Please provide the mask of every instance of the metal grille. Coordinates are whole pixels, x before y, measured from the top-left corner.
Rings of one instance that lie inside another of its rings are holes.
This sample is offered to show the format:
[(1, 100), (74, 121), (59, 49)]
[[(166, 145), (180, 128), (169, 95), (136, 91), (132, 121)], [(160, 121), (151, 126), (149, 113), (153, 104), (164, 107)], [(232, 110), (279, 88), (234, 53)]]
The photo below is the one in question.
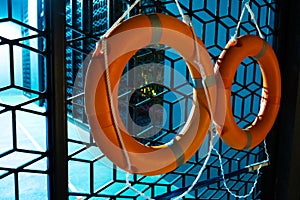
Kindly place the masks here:
[[(88, 198), (98, 197), (102, 199), (143, 199), (126, 187), (125, 182), (125, 174), (111, 163), (98, 149), (88, 132), (88, 127), (83, 105), (83, 98), (79, 97), (69, 102), (69, 114), (70, 118), (68, 143), (69, 147), (69, 194), (71, 199), (78, 197)], [(107, 28), (110, 21), (114, 21), (128, 5), (128, 1), (123, 1), (115, 5), (113, 1), (81, 1), (69, 0), (66, 5), (67, 36), (68, 44), (66, 49), (68, 93), (69, 97), (83, 92), (84, 70), (80, 70), (85, 58), (91, 50), (98, 38)], [(214, 61), (215, 61), (234, 32), (242, 9), (243, 3), (237, 0), (224, 0), (222, 1), (180, 1), (182, 8), (191, 18), (196, 30), (197, 35), (202, 39)], [(240, 127), (248, 126), (254, 120), (259, 108), (262, 83), (259, 67), (253, 59), (247, 58), (239, 68), (233, 84), (232, 94), (232, 106), (235, 118)], [(133, 186), (153, 197), (190, 185), (196, 176), (204, 160), (200, 151), (186, 163), (170, 173), (154, 177), (135, 175), (130, 176)], [(220, 141), (215, 144), (222, 156), (225, 172), (231, 172), (264, 159), (264, 149), (260, 146), (248, 151), (237, 151), (230, 148)], [(276, 11), (276, 3), (271, 0), (254, 0), (249, 3), (257, 18), (265, 39), (272, 44), (274, 40)], [(168, 51), (161, 52), (145, 50), (135, 56), (126, 69), (128, 70), (137, 65), (152, 62), (168, 64), (189, 80), (189, 74), (184, 62), (179, 56), (169, 55)], [(185, 90), (186, 86), (170, 79), (168, 83), (176, 89), (175, 101), (170, 93), (162, 88), (156, 90), (154, 86), (145, 85), (140, 87), (140, 91), (149, 88), (161, 93), (159, 97), (164, 107), (168, 107), (166, 116), (172, 116), (172, 112), (176, 111), (176, 104), (182, 102), (186, 106), (183, 112), (188, 113), (190, 107), (189, 100), (191, 96), (190, 90)], [(225, 189), (222, 182), (216, 182), (191, 192), (186, 198), (197, 199), (234, 199)], [(156, 1), (148, 0), (141, 3), (131, 14), (157, 12), (162, 12), (173, 16), (180, 17), (174, 1)], [(227, 184), (232, 191), (241, 195), (249, 192), (255, 179), (255, 173), (244, 173), (227, 180)], [(178, 132), (185, 122), (168, 117), (169, 125), (153, 138), (147, 138), (142, 142), (146, 144), (160, 142), (156, 139)], [(220, 172), (218, 157), (214, 153), (210, 158), (207, 168), (199, 181), (204, 181), (219, 176)], [(239, 35), (250, 34), (257, 34), (254, 26), (249, 17), (244, 17)], [(129, 108), (127, 103), (123, 104), (123, 113), (130, 113), (130, 108), (139, 109), (136, 102), (132, 102)], [(259, 185), (248, 199), (259, 199), (260, 191)], [(125, 91), (118, 91), (124, 102), (129, 102), (131, 97), (124, 95)], [(163, 77), (175, 77), (172, 71), (162, 71)], [(79, 76), (80, 81), (75, 82), (75, 75)], [(150, 102), (143, 104), (149, 106)]]
[(32, 1), (21, 1), (1, 0), (0, 17), (0, 121), (0, 189), (1, 199), (46, 199), (48, 195), (47, 182), (48, 178), (47, 163), (47, 152), (46, 139), (47, 135), (46, 116), (46, 96), (45, 85), (46, 81), (45, 76), (46, 67), (45, 62), (46, 57), (45, 34), (45, 27), (44, 4), (44, 0)]

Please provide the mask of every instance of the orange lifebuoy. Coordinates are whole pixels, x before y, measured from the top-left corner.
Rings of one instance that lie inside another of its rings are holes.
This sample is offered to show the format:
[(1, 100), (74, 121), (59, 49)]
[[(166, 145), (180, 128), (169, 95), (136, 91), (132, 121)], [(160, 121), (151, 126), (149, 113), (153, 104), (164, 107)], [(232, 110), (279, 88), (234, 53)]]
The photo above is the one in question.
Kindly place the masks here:
[[(208, 130), (210, 123), (210, 117), (205, 94), (202, 87), (194, 88), (194, 99), (199, 104), (193, 106), (193, 114), (189, 117), (185, 126), (177, 136), (169, 143), (159, 146), (147, 146), (142, 144), (133, 138), (127, 131), (119, 116), (117, 93), (113, 96), (119, 127), (131, 164), (131, 169), (128, 171), (126, 162), (120, 139), (117, 135), (111, 112), (105, 75), (104, 73), (105, 69), (103, 54), (100, 53), (102, 47), (98, 46), (92, 57), (86, 74), (85, 91), (85, 103), (86, 111), (92, 134), (94, 139), (101, 150), (109, 159), (119, 167), (132, 173), (148, 175), (154, 175), (166, 173), (171, 171), (191, 158), (191, 157), (198, 149), (202, 143)], [(189, 68), (192, 78), (196, 80), (201, 78), (199, 67), (195, 64), (196, 56), (195, 43), (201, 47), (200, 56), (201, 62), (207, 76), (214, 77), (214, 72), (210, 57), (208, 53), (200, 39), (195, 42), (193, 32), (190, 27), (186, 24), (173, 17), (162, 14), (153, 14), (151, 15), (141, 15), (135, 16), (119, 24), (110, 34), (107, 39), (109, 68), (111, 88), (117, 88), (124, 69), (128, 61), (138, 50), (154, 44), (164, 44), (178, 51), (184, 58)], [(212, 82), (209, 88), (211, 98), (215, 95), (216, 87)]]
[[(267, 135), (274, 123), (279, 110), (281, 94), (281, 81), (279, 65), (275, 54), (271, 46), (265, 41), (257, 36), (249, 35), (239, 37), (236, 41), (229, 42), (220, 56), (216, 64), (219, 70), (223, 80), (226, 92), (226, 113), (225, 122), (222, 131), (220, 132), (220, 136), (224, 142), (233, 148), (241, 150), (242, 149), (250, 149), (261, 143)], [(263, 80), (263, 90), (261, 100), (260, 109), (258, 115), (252, 124), (252, 125), (244, 129), (239, 128), (234, 119), (231, 106), (231, 91), (232, 83), (239, 64), (247, 57), (252, 57), (256, 59), (261, 69)]]

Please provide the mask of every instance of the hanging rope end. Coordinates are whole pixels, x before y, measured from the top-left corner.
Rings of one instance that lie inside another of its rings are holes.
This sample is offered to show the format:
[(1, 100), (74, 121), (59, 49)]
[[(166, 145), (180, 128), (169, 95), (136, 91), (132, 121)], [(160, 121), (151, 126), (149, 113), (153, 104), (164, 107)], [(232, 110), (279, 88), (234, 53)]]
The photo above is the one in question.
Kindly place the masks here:
[(246, 167), (247, 169), (248, 167), (248, 172), (251, 172), (262, 168), (263, 167), (269, 166), (270, 164), (271, 163), (267, 160), (265, 161), (264, 161), (257, 163), (254, 164)]

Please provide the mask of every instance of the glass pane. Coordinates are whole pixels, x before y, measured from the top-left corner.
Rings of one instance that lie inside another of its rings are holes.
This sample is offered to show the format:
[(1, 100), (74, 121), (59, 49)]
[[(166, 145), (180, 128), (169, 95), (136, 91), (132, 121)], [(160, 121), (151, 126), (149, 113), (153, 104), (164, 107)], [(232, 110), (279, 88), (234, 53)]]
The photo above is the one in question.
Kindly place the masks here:
[(12, 124), (11, 112), (5, 112), (1, 114), (0, 115), (0, 122), (1, 128), (2, 130), (0, 134), (1, 138), (0, 143), (0, 155), (5, 152), (12, 149), (13, 147), (13, 139), (12, 130), (12, 126), (8, 126), (11, 124)]
[(46, 100), (43, 93), (46, 89), (46, 56), (44, 51), (46, 43), (45, 34), (44, 1), (42, 0), (0, 0), (0, 76), (0, 134), (1, 138), (0, 143), (0, 187), (1, 199), (48, 199), (48, 172), (46, 148), (47, 136), (47, 127)]
[[(0, 83), (0, 87), (4, 87), (9, 85), (11, 81), (10, 78), (10, 61), (7, 59), (1, 59), (0, 62), (1, 69), (0, 72), (0, 78), (1, 76)], [(6, 58), (10, 57), (9, 56), (9, 46), (7, 45), (0, 45), (0, 55), (1, 55)], [(2, 30), (6, 30), (0, 28), (0, 36), (4, 35)]]
[(16, 196), (15, 191), (14, 176), (12, 175), (10, 175), (6, 177), (1, 179), (0, 184), (0, 191), (2, 195), (1, 199), (2, 198), (7, 200), (10, 199), (15, 199)]
[(27, 173), (20, 173), (18, 182), (19, 180), (20, 194), (20, 199), (26, 200), (29, 199), (37, 199), (44, 200), (48, 199), (47, 194), (48, 194), (47, 187), (47, 175), (43, 174)]

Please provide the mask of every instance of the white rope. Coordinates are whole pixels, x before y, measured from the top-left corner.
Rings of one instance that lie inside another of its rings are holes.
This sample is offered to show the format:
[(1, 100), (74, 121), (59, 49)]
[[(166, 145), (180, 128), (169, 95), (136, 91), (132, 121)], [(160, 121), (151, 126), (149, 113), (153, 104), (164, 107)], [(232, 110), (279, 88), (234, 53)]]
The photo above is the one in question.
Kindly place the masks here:
[[(107, 32), (103, 35), (98, 44), (101, 42), (102, 47), (102, 51), (104, 55), (106, 74), (107, 87), (108, 91), (109, 100), (111, 107), (113, 119), (118, 137), (120, 141), (127, 164), (128, 170), (129, 172), (131, 169), (131, 164), (129, 156), (121, 134), (119, 128), (117, 120), (116, 112), (113, 103), (112, 94), (110, 82), (109, 66), (108, 62), (107, 45), (107, 38), (108, 36), (128, 14), (141, 0), (136, 0), (123, 14), (113, 25)], [(213, 123), (213, 114), (211, 106), (211, 102), (210, 102), (208, 89), (205, 81), (206, 79), (206, 75), (203, 67), (200, 61), (200, 51), (198, 46), (197, 39), (193, 25), (190, 21), (189, 18), (184, 15), (181, 7), (178, 1), (179, 0), (175, 0), (177, 6), (181, 16), (184, 23), (188, 24), (191, 28), (193, 32), (194, 38), (197, 57), (197, 64), (199, 65), (200, 71), (202, 78), (202, 82), (208, 104), (209, 109), (211, 118)], [(191, 191), (200, 178), (207, 165), (209, 159), (213, 148), (213, 124), (212, 122), (209, 131), (210, 141), (209, 150), (206, 158), (197, 176), (189, 188), (183, 193), (174, 199), (179, 199), (183, 197)], [(128, 171), (126, 174), (126, 184), (130, 189), (146, 199), (153, 200), (142, 192), (134, 188), (131, 184), (129, 180), (130, 175)]]
[(249, 4), (249, 3), (248, 1), (245, 5), (245, 6), (250, 14), (252, 20), (255, 25), (256, 28), (258, 32), (260, 37), (263, 39), (263, 36), (258, 24), (255, 17), (254, 13), (251, 8)]
[(232, 40), (236, 41), (237, 39), (238, 32), (240, 28), (243, 17), (246, 9), (247, 9), (249, 14), (250, 14), (252, 20), (257, 30), (259, 35), (262, 39), (264, 38), (257, 22), (255, 18), (255, 15), (251, 8), (249, 4), (249, 2), (245, 3), (245, 4), (243, 8), (238, 22), (237, 25), (235, 32), (231, 39)]
[[(110, 77), (108, 60), (107, 45), (107, 40), (106, 38), (102, 38), (101, 41), (102, 46), (101, 49), (104, 54), (105, 69), (106, 75), (106, 81), (108, 93), (109, 101), (112, 115), (114, 124), (120, 143), (122, 149), (126, 160), (127, 166), (128, 171), (132, 170), (131, 169), (131, 164), (129, 156), (122, 136), (120, 131), (119, 126), (117, 119), (117, 115), (115, 110), (113, 102), (111, 86)], [(130, 172), (126, 172), (126, 184), (131, 190), (135, 192), (139, 195), (145, 198), (145, 199), (152, 200), (151, 198), (146, 195), (142, 192), (134, 188), (131, 184), (129, 178), (130, 174), (128, 173)]]
[(246, 7), (244, 6), (243, 8), (238, 22), (237, 25), (235, 32), (235, 33), (232, 37), (231, 39), (235, 41), (237, 40), (237, 37), (238, 33), (242, 20), (243, 17), (245, 12)]
[[(109, 70), (107, 50), (107, 41), (106, 39), (110, 33), (128, 14), (134, 7), (134, 6), (140, 2), (140, 0), (136, 0), (135, 3), (130, 6), (126, 12), (124, 12), (122, 16), (118, 19), (108, 31), (104, 34), (99, 42), (102, 41), (102, 52), (104, 52), (104, 56), (106, 73), (106, 77), (108, 92), (112, 113), (113, 119), (116, 129), (117, 134), (121, 144), (122, 149), (123, 149), (126, 160), (128, 167), (129, 172), (131, 167), (130, 159), (120, 131), (116, 117), (116, 113), (113, 104), (112, 94), (110, 82), (110, 77)], [(178, 0), (175, 0), (176, 4), (181, 15), (184, 23), (186, 23), (190, 25), (194, 35), (195, 45), (196, 46), (197, 58), (199, 64), (200, 70), (202, 77), (202, 81), (207, 99), (211, 116), (213, 116), (212, 114), (211, 105), (205, 81), (206, 76), (203, 67), (200, 62), (200, 53), (194, 28), (191, 23), (187, 21), (188, 18), (184, 16), (182, 9), (179, 4)], [(210, 135), (210, 145), (208, 154), (205, 160), (203, 165), (198, 174), (192, 185), (182, 194), (174, 199), (179, 199), (181, 198), (191, 191), (194, 186), (198, 181), (207, 165), (209, 159), (212, 151), (213, 146), (212, 133), (212, 124), (209, 131)], [(130, 189), (146, 199), (153, 200), (149, 197), (142, 192), (134, 188), (131, 184), (129, 180), (130, 175), (127, 171), (126, 176), (126, 184)]]
[[(208, 88), (205, 81), (206, 79), (206, 75), (203, 67), (200, 61), (200, 51), (197, 43), (197, 39), (193, 25), (189, 19), (185, 17), (181, 8), (179, 4), (178, 0), (175, 0), (176, 4), (184, 22), (188, 24), (191, 28), (193, 32), (196, 49), (197, 61), (200, 68), (200, 72), (202, 77), (202, 82), (209, 108), (210, 113), (212, 120), (212, 122), (209, 131), (210, 137), (209, 144), (210, 142), (209, 149), (209, 150), (206, 158), (197, 176), (191, 185), (185, 192), (178, 196), (173, 199), (175, 200), (179, 199), (183, 197), (191, 191), (199, 180), (202, 174), (206, 167), (208, 161), (211, 155), (212, 150), (214, 150), (218, 156), (220, 164), (221, 171), (224, 185), (226, 189), (230, 194), (236, 198), (246, 198), (250, 196), (253, 192), (257, 184), (262, 165), (261, 163), (257, 169), (257, 174), (254, 182), (248, 194), (244, 195), (237, 195), (232, 192), (227, 185), (222, 161), (222, 158), (220, 154), (213, 146), (213, 114), (209, 97)], [(240, 27), (243, 16), (246, 8), (250, 14), (252, 19), (261, 38), (263, 39), (263, 37), (260, 29), (255, 18), (255, 16), (252, 10), (249, 5), (249, 2), (247, 2), (244, 7), (241, 14), (233, 39), (236, 40), (237, 38), (238, 31)], [(265, 160), (269, 162), (269, 155), (267, 149), (265, 139), (264, 141), (264, 147), (267, 160)]]
[[(190, 26), (193, 33), (195, 46), (197, 58), (196, 59), (197, 65), (198, 65), (200, 69), (200, 73), (202, 78), (202, 82), (209, 109), (210, 114), (211, 118), (211, 122), (212, 122), (209, 129), (209, 150), (205, 160), (202, 166), (193, 182), (185, 192), (178, 196), (174, 198), (174, 200), (178, 200), (186, 195), (192, 190), (199, 180), (205, 169), (210, 158), (213, 147), (213, 137), (214, 139), (213, 132), (213, 113), (209, 96), (208, 88), (205, 81), (207, 77), (205, 73), (204, 68), (201, 63), (200, 56), (200, 50), (198, 45), (196, 33), (192, 23), (188, 17), (183, 17), (185, 23), (186, 23)], [(178, 8), (183, 15), (183, 13), (181, 8), (179, 5), (178, 0), (175, 0), (178, 5)]]
[[(201, 168), (198, 173), (197, 177), (195, 178), (193, 182), (185, 192), (178, 196), (173, 199), (176, 200), (177, 200), (185, 196), (186, 195), (192, 190), (199, 180), (205, 169), (207, 165), (209, 158), (210, 158), (213, 147), (213, 141), (211, 138), (210, 141), (209, 150), (205, 160)], [(209, 131), (211, 136), (212, 135), (211, 128)]]
[[(236, 198), (242, 199), (245, 198), (249, 197), (254, 191), (255, 188), (257, 184), (260, 172), (260, 170), (263, 166), (263, 164), (259, 164), (258, 168), (256, 169), (257, 171), (255, 179), (253, 184), (249, 192), (245, 195), (237, 195), (230, 190), (228, 186), (226, 181), (227, 181), (225, 177), (224, 167), (223, 166), (222, 157), (218, 151), (218, 150), (213, 147), (213, 149), (217, 155), (219, 160), (221, 172), (222, 177), (223, 181), (223, 184), (225, 188), (230, 194)], [(259, 163), (268, 163), (270, 162), (269, 158), (269, 154), (267, 149), (266, 140), (264, 140), (264, 150), (266, 157), (267, 158)]]
[(70, 101), (76, 98), (83, 96), (85, 93), (83, 92), (81, 93), (80, 93), (71, 97), (66, 100), (69, 101)]
[(111, 32), (111, 31), (115, 29), (119, 24), (129, 13), (141, 0), (136, 0), (123, 14), (112, 26), (101, 38), (97, 44), (101, 43), (101, 50), (104, 54), (105, 69), (106, 75), (106, 81), (107, 87), (110, 106), (112, 114), (113, 120), (118, 137), (119, 140), (126, 160), (128, 170), (126, 173), (126, 186), (139, 195), (149, 200), (154, 200), (150, 197), (149, 197), (142, 192), (134, 188), (131, 184), (129, 178), (130, 174), (128, 171), (130, 171), (131, 169), (131, 164), (129, 156), (122, 136), (120, 131), (116, 113), (113, 102), (111, 86), (109, 68), (108, 58), (107, 47), (107, 38)]
[(104, 54), (105, 69), (106, 75), (106, 80), (108, 95), (111, 111), (113, 118), (113, 122), (119, 139), (121, 144), (121, 147), (124, 152), (125, 157), (127, 164), (128, 169), (129, 171), (131, 167), (130, 160), (129, 156), (126, 150), (126, 146), (125, 145), (120, 131), (116, 113), (113, 102), (111, 86), (109, 70), (108, 58), (107, 49), (107, 40), (106, 38), (102, 38), (102, 44), (101, 49)]
[(111, 32), (113, 30), (119, 25), (121, 21), (125, 19), (125, 18), (130, 12), (141, 0), (136, 0), (122, 15), (114, 24), (110, 27), (102, 37), (107, 38), (108, 36)]
[(267, 149), (266, 140), (264, 140), (264, 149), (266, 157), (266, 161), (270, 162), (268, 150)]
[[(257, 174), (254, 182), (248, 194), (244, 195), (237, 195), (231, 191), (227, 185), (225, 177), (225, 175), (222, 160), (222, 158), (220, 154), (217, 149), (213, 148), (213, 149), (216, 153), (217, 154), (219, 159), (222, 177), (224, 186), (229, 193), (236, 198), (242, 199), (240, 198), (246, 198), (250, 196), (253, 192), (257, 184), (258, 178), (259, 178), (260, 170), (262, 166), (262, 164), (260, 164), (257, 170)], [(247, 2), (246, 2), (243, 8), (234, 34), (231, 39), (231, 41), (237, 41), (237, 37), (245, 11), (247, 8), (248, 13), (249, 13), (254, 24), (258, 32), (260, 37), (263, 39), (263, 36), (261, 31), (255, 18), (255, 15), (250, 6), (249, 1)], [(267, 148), (266, 142), (264, 139), (264, 151), (267, 159), (262, 162), (269, 162), (269, 156)]]
[(240, 199), (249, 197), (253, 192), (257, 184), (260, 172), (260, 168), (261, 169), (263, 165), (261, 163), (257, 169), (257, 172), (255, 180), (249, 192), (245, 195), (237, 195), (231, 191), (227, 185), (227, 183), (225, 177), (225, 171), (224, 173), (222, 158), (219, 152), (214, 148), (212, 149), (215, 151), (218, 156), (219, 161), (220, 165), (222, 178), (223, 180), (223, 184), (225, 188), (230, 194), (236, 198), (238, 198)]
[(180, 5), (178, 0), (175, 0), (176, 5), (180, 14), (182, 18), (182, 21), (187, 24), (189, 23), (187, 20), (186, 16), (184, 15), (183, 10)]

